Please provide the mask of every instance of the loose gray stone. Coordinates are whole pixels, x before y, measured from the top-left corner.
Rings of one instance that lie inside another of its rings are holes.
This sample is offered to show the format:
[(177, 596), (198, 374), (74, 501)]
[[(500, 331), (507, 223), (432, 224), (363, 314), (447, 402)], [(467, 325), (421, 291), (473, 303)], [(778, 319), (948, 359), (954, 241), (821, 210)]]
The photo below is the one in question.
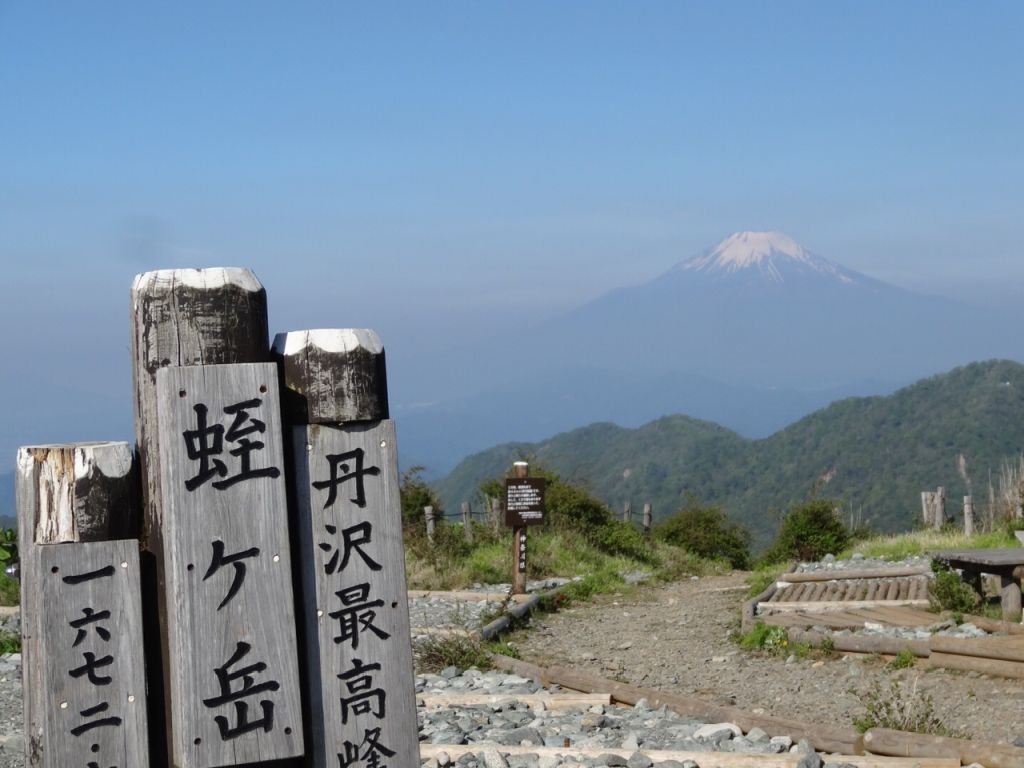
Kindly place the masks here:
[(651, 768), (653, 762), (649, 757), (638, 751), (631, 754), (627, 761), (628, 768)]
[(487, 750), (483, 752), (483, 760), (486, 768), (509, 768), (508, 763), (504, 757), (498, 752), (494, 750)]

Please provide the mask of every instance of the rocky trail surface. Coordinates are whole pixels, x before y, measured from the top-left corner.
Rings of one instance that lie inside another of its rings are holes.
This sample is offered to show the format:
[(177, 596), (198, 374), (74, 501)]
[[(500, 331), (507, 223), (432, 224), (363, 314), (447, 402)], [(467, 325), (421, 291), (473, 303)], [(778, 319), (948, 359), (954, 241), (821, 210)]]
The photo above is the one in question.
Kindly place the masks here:
[[(523, 658), (540, 665), (559, 665), (662, 691), (692, 695), (726, 708), (845, 728), (864, 711), (865, 695), (874, 686), (897, 681), (933, 698), (936, 713), (949, 727), (980, 741), (1012, 743), (1024, 734), (1024, 684), (1018, 681), (938, 670), (890, 669), (882, 658), (867, 656), (777, 656), (741, 651), (729, 637), (737, 628), (746, 589), (742, 573), (641, 587), (624, 595), (613, 595), (532, 618), (529, 627), (512, 638)], [(800, 768), (843, 765), (834, 758), (814, 754), (807, 743), (796, 744), (785, 734), (768, 734), (756, 728), (746, 733), (728, 722), (708, 722), (638, 702), (634, 707), (594, 704), (562, 709), (516, 698), (540, 692), (537, 681), (504, 673), (450, 668), (439, 674), (418, 674), (416, 693), (442, 697), (472, 693), (490, 695), (488, 703), (420, 706), (420, 738), (426, 768), (596, 768), (600, 766), (691, 768), (713, 764), (696, 753), (748, 753), (755, 764), (769, 764), (769, 756), (793, 752)], [(20, 656), (0, 656), (0, 768), (21, 768), (25, 765), (21, 715)], [(414, 625), (447, 628), (476, 626), (498, 606), (473, 600), (447, 601), (437, 594), (409, 600)], [(583, 752), (574, 758), (550, 754), (568, 744)], [(657, 758), (659, 752), (695, 754), (692, 761)]]
[(733, 705), (748, 712), (849, 728), (855, 718), (864, 715), (866, 694), (876, 685), (886, 692), (893, 681), (932, 698), (936, 715), (952, 729), (979, 741), (1011, 743), (1024, 735), (1024, 681), (936, 669), (911, 668), (892, 670), (883, 657), (841, 654), (828, 658), (813, 653), (804, 658), (743, 652), (729, 637), (739, 626), (740, 607), (746, 596), (745, 574), (737, 573), (644, 588), (631, 597), (609, 596), (534, 619), (531, 629), (515, 639), (522, 656), (538, 664), (567, 666), (636, 685), (700, 697), (717, 704)]

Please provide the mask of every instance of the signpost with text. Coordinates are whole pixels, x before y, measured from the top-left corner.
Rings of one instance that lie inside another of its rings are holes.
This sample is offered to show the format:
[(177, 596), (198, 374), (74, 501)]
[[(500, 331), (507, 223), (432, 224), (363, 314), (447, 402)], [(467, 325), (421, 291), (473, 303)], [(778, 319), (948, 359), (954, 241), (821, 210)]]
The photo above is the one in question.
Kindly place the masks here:
[(505, 484), (505, 524), (513, 529), (513, 557), (514, 561), (512, 594), (523, 594), (526, 590), (527, 555), (527, 526), (544, 524), (544, 495), (546, 484), (545, 478), (528, 477), (529, 467), (528, 462), (516, 462), (513, 466), (513, 477), (507, 478)]

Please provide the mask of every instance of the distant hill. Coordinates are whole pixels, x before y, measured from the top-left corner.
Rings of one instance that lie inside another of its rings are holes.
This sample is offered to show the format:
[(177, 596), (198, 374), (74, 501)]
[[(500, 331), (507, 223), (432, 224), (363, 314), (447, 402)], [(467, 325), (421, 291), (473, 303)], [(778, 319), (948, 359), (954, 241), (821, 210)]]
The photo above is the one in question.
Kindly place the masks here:
[(1024, 366), (1007, 360), (971, 364), (915, 383), (888, 396), (839, 400), (765, 439), (751, 440), (716, 425), (683, 416), (667, 416), (633, 430), (599, 423), (536, 443), (504, 444), (467, 458), (436, 486), (448, 509), (474, 497), (480, 481), (503, 473), (514, 459), (526, 457), (583, 484), (617, 510), (629, 499), (636, 513), (648, 501), (654, 504), (656, 519), (671, 514), (690, 491), (703, 501), (723, 505), (732, 517), (748, 526), (762, 544), (774, 534), (778, 516), (772, 513), (804, 499), (816, 488), (821, 495), (839, 499), (863, 522), (883, 531), (907, 530), (919, 518), (920, 491), (944, 485), (953, 511), (969, 488), (956, 469), (962, 454), (978, 505), (985, 500), (990, 469), (995, 476), (1002, 461), (1024, 451)]

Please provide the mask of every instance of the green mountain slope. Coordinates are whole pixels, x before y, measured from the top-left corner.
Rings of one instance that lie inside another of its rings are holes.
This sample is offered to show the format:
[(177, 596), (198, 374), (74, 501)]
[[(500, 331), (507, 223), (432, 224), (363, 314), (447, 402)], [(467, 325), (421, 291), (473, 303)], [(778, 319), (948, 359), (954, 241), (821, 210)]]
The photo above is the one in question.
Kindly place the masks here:
[(436, 486), (448, 509), (473, 498), (480, 481), (502, 474), (514, 459), (527, 457), (585, 486), (619, 510), (628, 499), (637, 511), (644, 502), (653, 502), (656, 519), (676, 511), (685, 493), (694, 492), (705, 502), (722, 504), (733, 518), (748, 526), (762, 544), (774, 534), (778, 511), (804, 499), (817, 489), (820, 495), (840, 499), (857, 520), (884, 531), (907, 530), (919, 517), (920, 491), (942, 485), (947, 489), (948, 511), (956, 511), (969, 486), (957, 471), (962, 454), (978, 505), (986, 497), (990, 470), (995, 477), (1003, 460), (1016, 457), (1024, 447), (1024, 366), (1008, 360), (973, 364), (918, 382), (887, 397), (853, 398), (837, 402), (760, 441), (747, 440), (719, 426), (681, 416), (669, 416), (632, 430), (608, 424), (591, 425), (535, 444), (505, 444), (468, 458)]

